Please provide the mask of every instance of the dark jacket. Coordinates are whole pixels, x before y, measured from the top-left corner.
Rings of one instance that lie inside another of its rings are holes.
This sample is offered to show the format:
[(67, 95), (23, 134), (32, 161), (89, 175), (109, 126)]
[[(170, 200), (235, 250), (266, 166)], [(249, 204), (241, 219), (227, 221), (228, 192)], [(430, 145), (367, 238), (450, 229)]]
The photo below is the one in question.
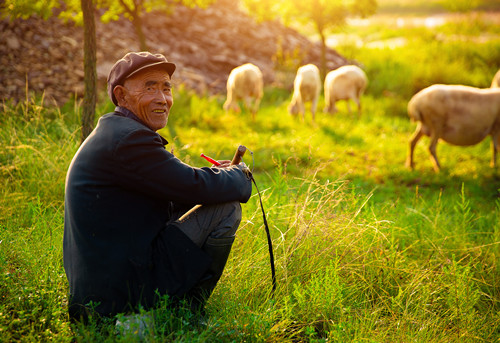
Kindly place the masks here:
[(139, 303), (146, 308), (153, 306), (155, 290), (175, 297), (183, 295), (196, 283), (210, 264), (210, 258), (175, 226), (165, 227), (165, 223), (170, 219), (173, 202), (187, 205), (220, 203), (232, 201), (247, 202), (251, 194), (251, 182), (238, 165), (227, 169), (207, 168), (194, 168), (182, 162), (164, 148), (165, 140), (155, 132), (136, 120), (122, 116), (115, 112), (101, 117), (96, 128), (81, 146), (71, 162), (66, 180), (64, 238), (63, 243), (64, 267), (69, 281), (70, 297), (69, 312), (72, 317), (85, 316), (84, 304), (94, 303), (96, 312), (107, 316), (134, 309)]

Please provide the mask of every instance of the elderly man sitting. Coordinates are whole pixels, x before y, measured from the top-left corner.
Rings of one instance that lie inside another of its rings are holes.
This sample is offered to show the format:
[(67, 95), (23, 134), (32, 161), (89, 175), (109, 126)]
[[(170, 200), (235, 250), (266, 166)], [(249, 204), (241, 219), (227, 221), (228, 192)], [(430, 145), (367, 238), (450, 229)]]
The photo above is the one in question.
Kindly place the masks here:
[[(133, 52), (127, 54), (112, 67), (108, 79), (108, 95), (116, 106), (114, 112), (103, 115), (94, 130), (79, 148), (70, 165), (66, 180), (64, 233), (64, 265), (70, 289), (69, 314), (73, 320), (86, 320), (91, 313), (111, 317), (118, 313), (135, 312), (140, 307), (147, 309), (154, 307), (159, 295), (168, 295), (174, 299), (192, 300), (196, 308), (201, 308), (221, 276), (241, 219), (241, 203), (248, 202), (252, 189), (250, 175), (244, 164), (230, 165), (230, 161), (220, 161), (220, 166), (198, 168), (187, 165), (165, 149), (167, 141), (155, 131), (166, 126), (173, 100), (171, 78), (176, 66), (162, 55), (145, 52)], [(204, 204), (180, 222), (181, 215), (195, 204)]]

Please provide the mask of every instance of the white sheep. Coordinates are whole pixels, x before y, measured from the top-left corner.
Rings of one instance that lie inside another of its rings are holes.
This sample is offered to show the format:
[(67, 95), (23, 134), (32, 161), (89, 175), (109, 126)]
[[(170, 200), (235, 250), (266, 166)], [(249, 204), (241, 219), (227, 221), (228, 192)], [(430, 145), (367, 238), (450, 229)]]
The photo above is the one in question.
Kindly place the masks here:
[(439, 139), (451, 144), (459, 146), (468, 146), (478, 144), (488, 135), (492, 135), (492, 145), (493, 155), (491, 163), (492, 168), (496, 166), (496, 157), (500, 141), (500, 88), (477, 88), (459, 85), (444, 85), (438, 84), (425, 88), (413, 96), (408, 104), (408, 113), (411, 120), (418, 122), (416, 130), (409, 142), (409, 150), (406, 162), (406, 166), (413, 169), (414, 165), (413, 155), (415, 146), (420, 138), (424, 135), (430, 136), (429, 150), (435, 171), (439, 171), (440, 167), (436, 154), (436, 146)]
[(500, 88), (500, 70), (498, 70), (493, 79), (491, 84), (491, 88)]
[(361, 97), (367, 87), (368, 81), (366, 74), (361, 68), (353, 65), (347, 65), (329, 72), (326, 76), (324, 86), (325, 107), (324, 112), (333, 113), (337, 111), (335, 103), (340, 100), (346, 100), (346, 106), (350, 114), (351, 112), (349, 102), (350, 99), (356, 103), (358, 108), (358, 114), (361, 114)]
[(293, 115), (301, 114), (303, 119), (305, 119), (305, 102), (311, 102), (311, 106), (312, 120), (315, 120), (316, 109), (321, 89), (321, 82), (319, 68), (313, 64), (308, 64), (303, 66), (298, 69), (294, 82), (294, 90), (291, 102), (288, 108), (289, 113)]
[(261, 70), (255, 65), (251, 63), (247, 63), (233, 69), (230, 74), (227, 81), (227, 99), (223, 105), (224, 110), (234, 110), (238, 112), (241, 111), (237, 101), (243, 100), (247, 109), (252, 112), (252, 119), (255, 119), (255, 115), (258, 110), (263, 94), (263, 76)]

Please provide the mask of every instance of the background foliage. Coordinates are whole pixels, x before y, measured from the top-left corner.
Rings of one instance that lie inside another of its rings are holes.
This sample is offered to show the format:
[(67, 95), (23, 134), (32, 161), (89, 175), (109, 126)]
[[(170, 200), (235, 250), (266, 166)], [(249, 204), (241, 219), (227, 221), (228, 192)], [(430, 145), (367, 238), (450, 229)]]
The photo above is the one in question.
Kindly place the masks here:
[[(315, 125), (307, 115), (304, 123), (285, 112), (292, 95), (286, 90), (267, 87), (262, 106), (254, 122), (248, 113), (223, 113), (224, 95), (198, 95), (180, 86), (175, 89), (175, 100), (168, 127), (161, 131), (178, 157), (190, 164), (204, 166), (201, 151), (216, 158), (231, 158), (237, 145), (243, 143), (254, 153), (244, 158), (252, 167), (263, 198), (274, 244), (279, 287), (274, 297), (270, 296), (271, 281), (266, 241), (256, 193), (244, 207), (244, 218), (225, 273), (208, 304), (209, 326), (195, 326), (190, 312), (172, 312), (162, 305), (154, 312), (155, 324), (145, 336), (152, 342), (263, 341), (356, 342), (495, 342), (500, 335), (500, 248), (500, 178), (497, 170), (489, 168), (489, 140), (472, 147), (455, 147), (442, 143), (438, 146), (443, 172), (433, 173), (424, 140), (416, 147), (416, 171), (404, 169), (407, 141), (416, 126), (407, 119), (406, 104), (414, 92), (435, 82), (460, 83), (488, 88), (499, 62), (499, 38), (479, 39), (485, 33), (498, 38), (498, 26), (481, 16), (470, 15), (438, 27), (397, 27), (374, 22), (368, 26), (353, 26), (340, 33), (354, 37), (337, 46), (341, 53), (360, 62), (370, 78), (361, 118), (347, 112), (343, 103), (335, 116), (318, 113)], [(60, 108), (47, 107), (42, 96), (15, 105), (4, 103), (0, 112), (0, 341), (47, 341), (68, 342), (139, 341), (134, 332), (117, 334), (113, 325), (81, 327), (70, 324), (67, 315), (67, 283), (62, 264), (64, 180), (68, 165), (79, 144), (81, 100), (77, 99)], [(96, 113), (103, 114), (113, 109), (103, 94)], [(404, 45), (387, 44), (403, 37)]]

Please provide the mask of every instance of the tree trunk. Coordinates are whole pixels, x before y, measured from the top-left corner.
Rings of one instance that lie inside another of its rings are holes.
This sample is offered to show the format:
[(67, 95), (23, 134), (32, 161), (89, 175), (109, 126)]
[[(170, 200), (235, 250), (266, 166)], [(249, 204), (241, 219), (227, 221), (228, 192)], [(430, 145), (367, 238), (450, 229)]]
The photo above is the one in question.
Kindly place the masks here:
[(327, 48), (326, 43), (326, 39), (323, 30), (320, 30), (319, 32), (321, 40), (321, 49), (320, 64), (321, 62), (320, 71), (321, 79), (324, 80), (327, 72), (326, 59), (326, 52)]
[(96, 33), (93, 0), (81, 0), (81, 6), (83, 15), (84, 29), (84, 82), (85, 86), (82, 110), (82, 127), (81, 144), (92, 131), (94, 126), (96, 101), (97, 83), (96, 60)]
[(143, 51), (147, 51), (149, 50), (143, 30), (142, 19), (140, 13), (136, 13), (133, 18), (133, 23), (139, 42), (140, 50)]

